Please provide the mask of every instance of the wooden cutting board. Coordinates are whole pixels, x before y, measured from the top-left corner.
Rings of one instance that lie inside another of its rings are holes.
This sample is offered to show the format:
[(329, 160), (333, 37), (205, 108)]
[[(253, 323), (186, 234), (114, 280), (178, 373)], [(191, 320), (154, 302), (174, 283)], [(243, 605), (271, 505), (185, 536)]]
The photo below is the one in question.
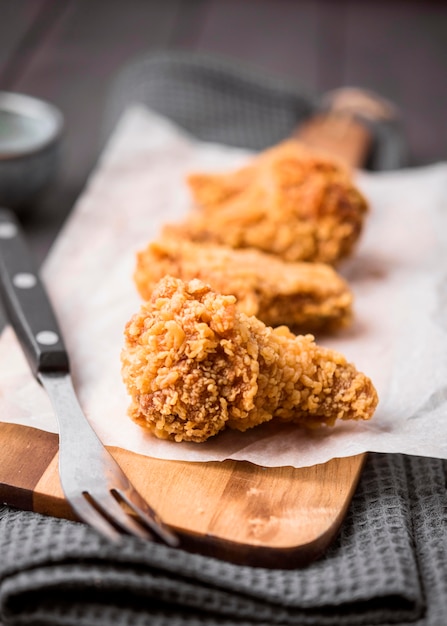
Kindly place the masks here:
[[(336, 536), (359, 478), (365, 455), (332, 460), (324, 464), (298, 470), (290, 467), (266, 468), (238, 461), (203, 463), (175, 462), (150, 458), (116, 448), (108, 448), (130, 479), (162, 517), (180, 535), (182, 547), (240, 563), (271, 567), (294, 567), (306, 564), (323, 553)], [(0, 423), (0, 437), (2, 452), (0, 467), (0, 500), (18, 508), (70, 519), (75, 519), (63, 495), (58, 476), (58, 435), (14, 424)]]
[[(360, 476), (365, 455), (332, 460), (324, 464), (298, 470), (290, 467), (266, 468), (243, 462), (234, 461), (203, 463), (179, 462), (153, 459), (117, 448), (108, 448), (130, 479), (172, 529), (178, 533), (183, 548), (248, 565), (284, 568), (302, 566), (321, 555), (335, 538), (346, 512)], [(0, 443), (2, 452), (0, 464), (0, 500), (17, 508), (74, 520), (71, 510), (63, 495), (58, 476), (58, 435), (26, 427), (0, 422)], [(364, 160), (369, 140), (364, 128), (351, 118), (333, 117), (329, 114), (320, 116), (299, 130), (298, 135), (309, 144), (331, 150), (353, 165)]]

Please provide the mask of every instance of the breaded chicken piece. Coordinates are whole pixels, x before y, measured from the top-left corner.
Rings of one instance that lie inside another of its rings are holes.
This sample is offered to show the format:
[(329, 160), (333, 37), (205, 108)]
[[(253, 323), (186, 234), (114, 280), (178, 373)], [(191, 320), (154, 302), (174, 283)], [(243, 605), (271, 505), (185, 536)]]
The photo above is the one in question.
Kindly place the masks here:
[(349, 170), (332, 158), (311, 150), (295, 140), (288, 140), (262, 153), (251, 161), (247, 167), (227, 174), (193, 174), (188, 177), (188, 183), (197, 208), (182, 224), (167, 226), (169, 230), (182, 234), (188, 239), (224, 244), (234, 248), (254, 247), (269, 253), (281, 256), (285, 261), (314, 261), (333, 264), (350, 254), (360, 235), (367, 210), (367, 201), (354, 185)]
[(316, 345), (311, 335), (296, 336), (284, 327), (272, 329), (253, 316), (249, 317), (237, 310), (234, 296), (220, 295), (198, 279), (187, 282), (171, 277), (165, 277), (156, 286), (150, 298), (125, 326), (125, 345), (122, 351), (122, 376), (131, 398), (130, 417), (158, 437), (178, 441), (202, 442), (228, 427), (242, 431), (273, 419), (292, 421), (304, 426), (331, 425), (338, 419), (370, 419), (377, 405), (377, 395), (372, 383), (340, 354)]
[(165, 237), (153, 243), (138, 253), (134, 279), (142, 299), (149, 299), (156, 283), (166, 274), (188, 281), (196, 277), (208, 284), (220, 294), (236, 296), (237, 309), (248, 315), (255, 315), (268, 326), (287, 325), (301, 331), (334, 330), (348, 325), (352, 317), (352, 294), (346, 282), (329, 265), (316, 263), (287, 263), (272, 255), (253, 249), (234, 250), (226, 246), (211, 244), (200, 244), (179, 239)]

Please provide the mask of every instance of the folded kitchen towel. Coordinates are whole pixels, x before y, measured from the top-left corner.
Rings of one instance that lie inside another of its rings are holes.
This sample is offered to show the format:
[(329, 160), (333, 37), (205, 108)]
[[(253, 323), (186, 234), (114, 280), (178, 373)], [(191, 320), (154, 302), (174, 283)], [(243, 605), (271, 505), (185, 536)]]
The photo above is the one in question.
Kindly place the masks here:
[[(137, 625), (190, 626), (250, 624), (342, 625), (407, 624), (434, 626), (444, 624), (447, 607), (447, 522), (446, 463), (440, 460), (407, 456), (370, 454), (338, 539), (321, 559), (302, 569), (266, 569), (243, 566), (126, 537), (120, 545), (111, 545), (85, 525), (0, 506), (0, 618), (5, 625), (62, 626)], [(302, 95), (299, 89), (277, 80), (236, 68), (229, 63), (178, 54), (147, 56), (125, 69), (114, 86), (106, 116), (106, 128), (131, 102), (140, 101), (166, 114), (199, 137), (258, 149), (283, 137), (316, 106), (316, 100)], [(397, 141), (395, 152), (376, 150), (384, 170), (391, 162), (382, 155), (393, 153), (393, 166), (401, 165)], [(387, 140), (393, 146), (393, 132)]]
[(0, 610), (5, 624), (88, 626), (130, 625), (191, 626), (242, 624), (304, 624), (324, 626), (390, 624), (443, 625), (447, 606), (447, 533), (446, 462), (424, 458), (374, 454), (369, 457), (360, 483), (338, 538), (323, 558), (302, 569), (267, 569), (242, 566), (125, 537), (121, 545), (111, 545), (84, 525), (17, 511), (4, 506), (0, 511)]
[[(325, 97), (309, 93), (305, 88), (274, 75), (266, 74), (255, 68), (220, 57), (184, 52), (163, 52), (149, 54), (137, 59), (124, 68), (113, 83), (104, 116), (104, 138), (108, 137), (129, 104), (138, 102), (167, 117), (199, 139), (255, 150), (267, 148), (288, 136), (313, 113), (325, 108)], [(360, 108), (356, 107), (361, 119), (370, 129), (373, 141), (367, 167), (374, 170), (388, 170), (403, 166), (406, 161), (405, 143), (398, 113), (373, 121), (360, 113)], [(382, 103), (382, 99), (371, 93), (378, 103)], [(392, 111), (393, 106), (385, 102), (386, 108)]]

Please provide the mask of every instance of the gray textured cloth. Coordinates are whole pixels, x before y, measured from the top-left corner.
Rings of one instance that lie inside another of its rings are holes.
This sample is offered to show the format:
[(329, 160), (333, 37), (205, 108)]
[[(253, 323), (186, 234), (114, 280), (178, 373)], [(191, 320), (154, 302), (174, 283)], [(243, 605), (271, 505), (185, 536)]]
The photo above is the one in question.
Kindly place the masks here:
[[(444, 623), (447, 610), (447, 519), (446, 464), (440, 460), (377, 454), (370, 455), (357, 490), (337, 540), (320, 560), (303, 569), (279, 570), (245, 567), (125, 537), (121, 546), (110, 545), (84, 525), (0, 507), (0, 618), (6, 624), (28, 624), (36, 626), (139, 626), (227, 626), (235, 624), (344, 626), (400, 624), (439, 626)], [(126, 69), (118, 79), (111, 97), (106, 126), (132, 101), (142, 101), (169, 116), (199, 137), (256, 148), (285, 137), (300, 119), (313, 109), (314, 102), (280, 81), (250, 73), (215, 60), (169, 55), (144, 58)], [(388, 150), (398, 167), (398, 150)]]
[(445, 488), (446, 464), (439, 460), (387, 455), (371, 455), (338, 539), (323, 558), (303, 569), (275, 570), (238, 566), (214, 559), (128, 538), (119, 547), (109, 544), (83, 525), (12, 510), (6, 507), (0, 510), (0, 608), (5, 624), (100, 626), (116, 625), (211, 626), (235, 624), (276, 624), (334, 626), (340, 625), (407, 624), (441, 626), (447, 610), (447, 544), (446, 540), (447, 498)]
[[(125, 67), (113, 85), (104, 116), (104, 136), (108, 137), (128, 104), (132, 102), (140, 102), (174, 121), (199, 139), (257, 150), (266, 148), (289, 136), (299, 124), (312, 113), (324, 107), (324, 98), (307, 92), (303, 87), (257, 69), (219, 57), (190, 53), (163, 52), (144, 56)], [(372, 124), (362, 120), (369, 126), (373, 139), (373, 145), (367, 167), (374, 170), (386, 170), (398, 168), (405, 164), (406, 156), (405, 143), (398, 118)]]

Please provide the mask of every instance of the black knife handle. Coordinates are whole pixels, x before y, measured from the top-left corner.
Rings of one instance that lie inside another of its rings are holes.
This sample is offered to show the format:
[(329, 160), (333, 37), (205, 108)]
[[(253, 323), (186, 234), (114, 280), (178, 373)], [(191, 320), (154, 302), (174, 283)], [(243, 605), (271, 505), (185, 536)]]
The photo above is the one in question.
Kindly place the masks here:
[(60, 329), (45, 289), (38, 273), (37, 266), (31, 255), (18, 221), (12, 212), (0, 208), (0, 290), (6, 314), (20, 342), (34, 375), (37, 377), (39, 372), (69, 372), (69, 362)]

